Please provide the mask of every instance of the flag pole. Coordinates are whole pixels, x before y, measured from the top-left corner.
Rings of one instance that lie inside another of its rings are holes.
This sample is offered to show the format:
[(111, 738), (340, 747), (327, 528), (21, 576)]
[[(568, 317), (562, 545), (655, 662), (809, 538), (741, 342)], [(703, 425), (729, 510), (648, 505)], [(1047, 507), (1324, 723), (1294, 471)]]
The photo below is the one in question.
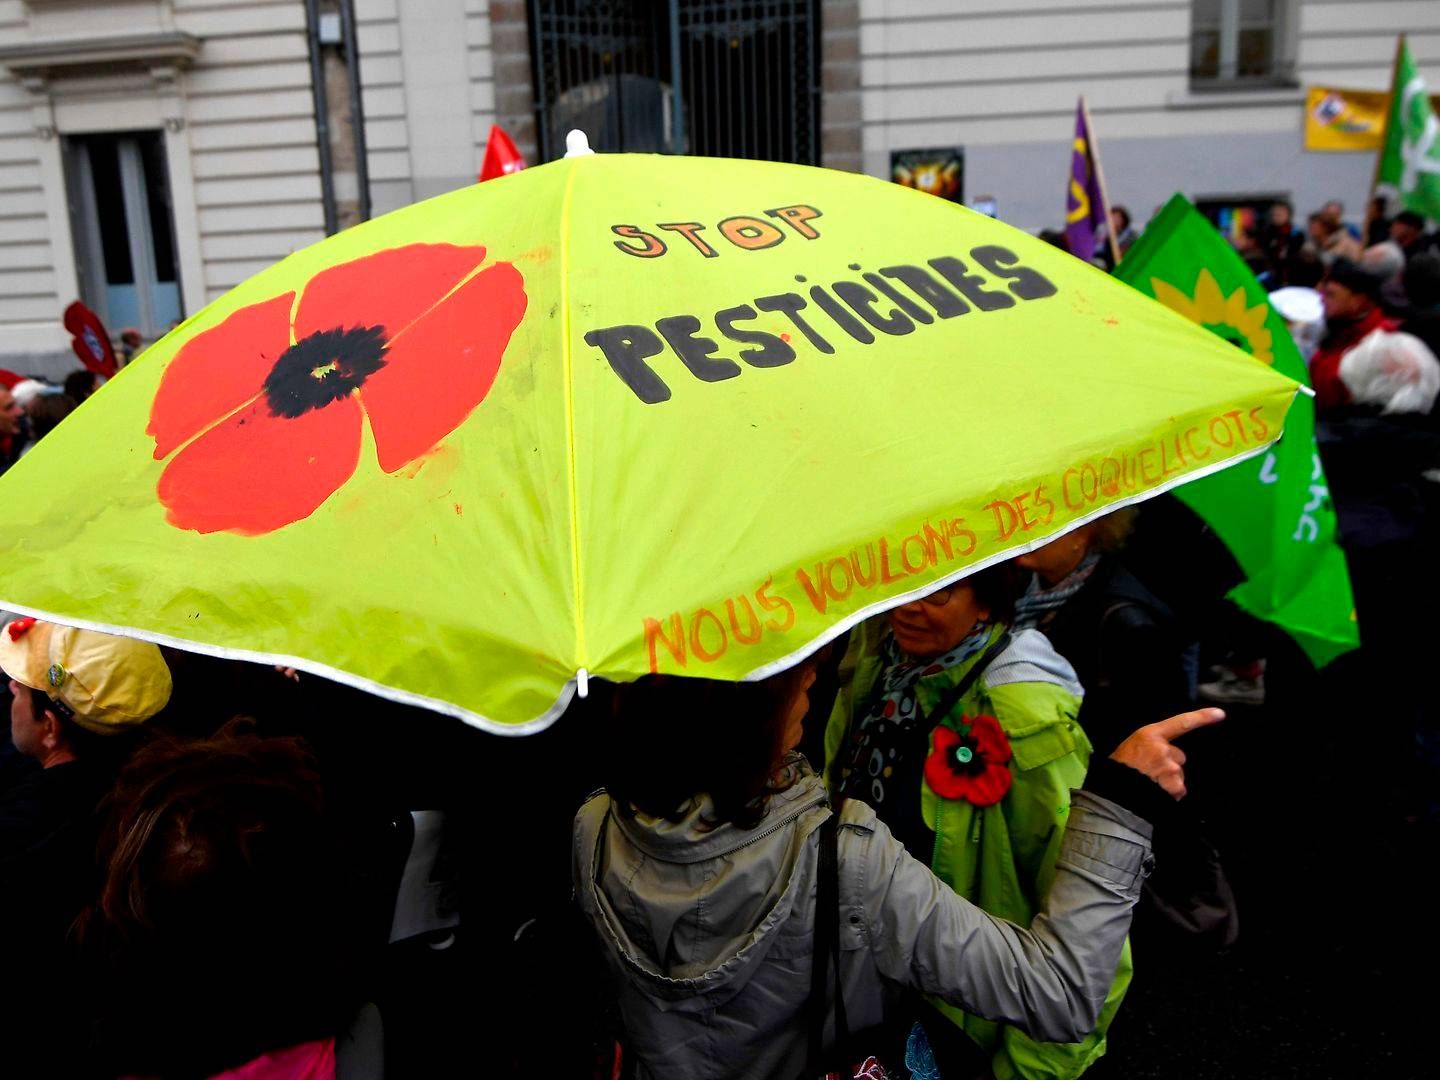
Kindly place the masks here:
[(1406, 45), (1406, 35), (1403, 33), (1397, 36), (1397, 43), (1392, 64), (1389, 95), (1389, 103), (1385, 115), (1385, 122), (1380, 135), (1380, 144), (1376, 154), (1367, 204), (1366, 218), (1367, 236), (1374, 211), (1375, 192), (1379, 183), (1380, 173), (1388, 143), (1390, 118), (1395, 106), (1400, 63)]
[(1080, 99), (1080, 108), (1084, 119), (1089, 145), (1089, 150), (1095, 173), (1098, 188), (1100, 192), (1106, 230), (1106, 234), (1112, 257), (1112, 265), (1118, 265), (1121, 256), (1114, 232), (1114, 226), (1110, 213), (1110, 206), (1098, 146), (1094, 124), (1091, 118), (1085, 96), (1081, 94)]

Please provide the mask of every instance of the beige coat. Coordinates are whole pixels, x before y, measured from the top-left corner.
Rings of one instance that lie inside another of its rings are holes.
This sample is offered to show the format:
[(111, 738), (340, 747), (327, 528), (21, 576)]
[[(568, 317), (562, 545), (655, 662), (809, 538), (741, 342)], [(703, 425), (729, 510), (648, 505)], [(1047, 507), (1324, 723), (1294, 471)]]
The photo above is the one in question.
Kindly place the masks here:
[[(809, 994), (817, 883), (818, 827), (830, 814), (822, 779), (805, 769), (797, 784), (771, 800), (766, 816), (755, 829), (701, 827), (708, 799), (677, 823), (616, 810), (603, 792), (585, 803), (575, 819), (573, 869), (577, 902), (600, 941), (642, 1078), (797, 1077), (805, 1070), (808, 1041), (805, 1007)], [(878, 1023), (893, 992), (904, 985), (942, 997), (971, 1012), (1018, 1025), (1044, 1040), (1075, 1041), (1092, 1030), (1111, 984), (1137, 896), (1151, 864), (1148, 824), (1108, 800), (1077, 790), (1048, 900), (1029, 930), (993, 918), (959, 897), (907, 853), (864, 803), (846, 802), (838, 842), (843, 986), (852, 1031)]]

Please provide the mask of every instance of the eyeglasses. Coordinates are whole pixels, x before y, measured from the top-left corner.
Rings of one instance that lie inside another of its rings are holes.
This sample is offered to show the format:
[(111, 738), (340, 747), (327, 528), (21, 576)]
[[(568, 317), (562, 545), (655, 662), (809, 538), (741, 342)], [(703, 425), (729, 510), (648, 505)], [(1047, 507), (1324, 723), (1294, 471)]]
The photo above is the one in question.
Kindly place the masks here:
[(920, 602), (928, 606), (937, 608), (945, 606), (952, 597), (956, 588), (952, 586), (937, 590), (921, 598)]

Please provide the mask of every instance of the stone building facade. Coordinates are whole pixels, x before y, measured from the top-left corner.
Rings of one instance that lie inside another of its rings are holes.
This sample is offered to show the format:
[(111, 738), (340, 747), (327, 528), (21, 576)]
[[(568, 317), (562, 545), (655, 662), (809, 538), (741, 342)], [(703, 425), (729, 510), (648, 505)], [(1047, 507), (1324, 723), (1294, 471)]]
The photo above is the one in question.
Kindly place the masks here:
[(1432, 90), (1440, 90), (1440, 2), (1426, 0), (566, 0), (0, 0), (0, 366), (55, 376), (73, 366), (59, 312), (78, 296), (101, 312), (112, 332), (131, 324), (151, 338), (267, 265), (353, 221), (474, 182), (492, 123), (503, 125), (532, 163), (560, 153), (556, 133), (576, 117), (602, 148), (773, 157), (889, 176), (894, 155), (912, 150), (951, 150), (964, 159), (964, 198), (993, 197), (1001, 217), (1030, 231), (1059, 223), (1076, 98), (1087, 95), (1114, 201), (1127, 203), (1141, 220), (1175, 190), (1212, 200), (1289, 196), (1302, 211), (1337, 196), (1358, 216), (1369, 186), (1373, 155), (1307, 153), (1301, 134), (1307, 84), (1384, 89), (1397, 34), (1404, 32)]

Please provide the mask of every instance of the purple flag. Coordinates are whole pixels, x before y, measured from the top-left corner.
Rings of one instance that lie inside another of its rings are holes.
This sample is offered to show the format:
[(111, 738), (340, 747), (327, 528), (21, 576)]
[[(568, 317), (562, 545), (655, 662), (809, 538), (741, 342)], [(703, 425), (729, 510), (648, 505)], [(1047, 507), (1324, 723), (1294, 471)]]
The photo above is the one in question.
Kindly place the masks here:
[(1097, 231), (1103, 226), (1108, 229), (1105, 201), (1102, 193), (1093, 143), (1082, 98), (1078, 106), (1074, 139), (1072, 143), (1072, 162), (1066, 202), (1066, 237), (1070, 253), (1083, 260), (1090, 262), (1097, 248)]

